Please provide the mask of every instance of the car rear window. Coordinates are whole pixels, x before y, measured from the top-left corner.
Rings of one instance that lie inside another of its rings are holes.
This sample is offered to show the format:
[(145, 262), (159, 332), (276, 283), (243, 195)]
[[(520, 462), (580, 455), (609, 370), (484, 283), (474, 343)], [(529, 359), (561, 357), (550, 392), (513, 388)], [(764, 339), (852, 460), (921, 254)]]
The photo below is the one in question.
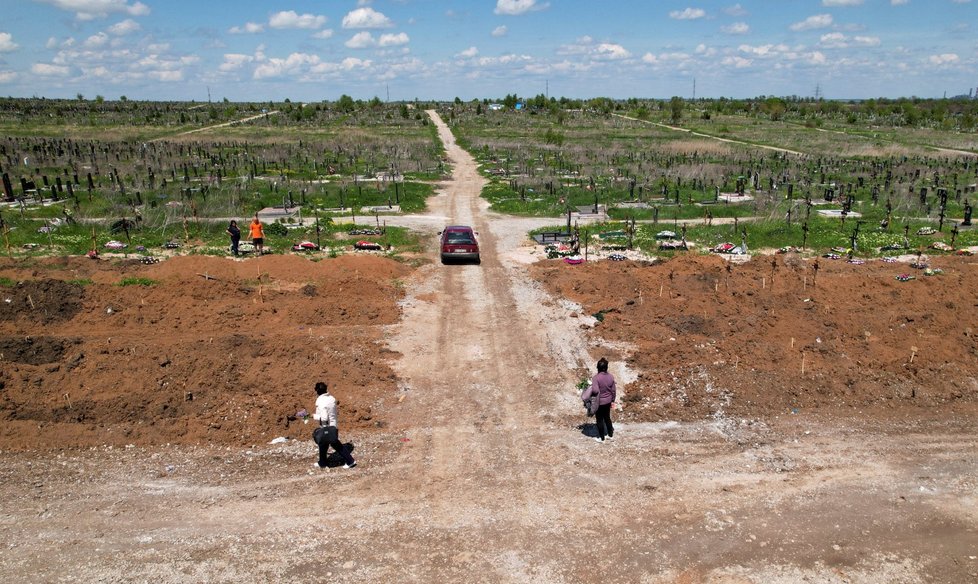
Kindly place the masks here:
[(446, 238), (447, 243), (458, 244), (473, 244), (474, 240), (471, 234), (466, 232), (448, 232)]

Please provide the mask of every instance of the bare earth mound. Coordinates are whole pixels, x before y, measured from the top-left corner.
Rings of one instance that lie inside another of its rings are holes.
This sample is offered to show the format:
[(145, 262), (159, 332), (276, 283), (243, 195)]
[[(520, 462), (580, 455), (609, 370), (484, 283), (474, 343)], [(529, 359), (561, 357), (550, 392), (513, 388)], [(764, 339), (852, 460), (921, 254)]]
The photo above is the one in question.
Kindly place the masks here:
[[(45, 261), (26, 267), (7, 261), (0, 265), (0, 274), (20, 283), (0, 290), (0, 349), (2, 356), (0, 449), (74, 446), (178, 443), (251, 444), (279, 436), (306, 436), (308, 428), (294, 420), (295, 411), (311, 405), (315, 380), (332, 380), (349, 428), (376, 424), (371, 408), (397, 386), (380, 344), (381, 327), (397, 321), (402, 290), (398, 282), (410, 269), (391, 260), (364, 255), (313, 262), (300, 257), (282, 256), (244, 262), (204, 257), (178, 257), (156, 265), (77, 258)], [(144, 283), (119, 286), (125, 277)]]
[[(630, 420), (699, 419), (722, 412), (742, 416), (768, 416), (802, 409), (836, 407), (886, 409), (974, 402), (978, 395), (978, 341), (973, 319), (978, 273), (971, 258), (939, 257), (932, 264), (944, 273), (927, 277), (903, 263), (868, 262), (862, 266), (821, 259), (817, 275), (812, 263), (792, 256), (760, 257), (742, 265), (730, 265), (718, 257), (684, 256), (651, 266), (627, 262), (594, 262), (574, 267), (558, 261), (541, 262), (530, 269), (554, 294), (576, 300), (589, 315), (599, 315), (592, 335), (616, 342), (631, 366), (642, 374), (626, 388), (623, 412)], [(912, 271), (916, 280), (901, 282), (895, 276)]]

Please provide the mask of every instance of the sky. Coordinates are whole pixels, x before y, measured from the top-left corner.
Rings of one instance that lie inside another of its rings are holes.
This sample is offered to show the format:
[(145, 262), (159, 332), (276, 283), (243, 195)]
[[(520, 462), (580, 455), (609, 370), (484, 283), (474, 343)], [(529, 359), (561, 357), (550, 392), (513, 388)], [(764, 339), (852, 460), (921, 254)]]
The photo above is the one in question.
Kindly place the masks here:
[(978, 90), (978, 0), (319, 0), (0, 0), (0, 95), (18, 97), (134, 99), (138, 100), (331, 101), (345, 94), (357, 99), (432, 100), (499, 98), (512, 93), (521, 97), (626, 98), (800, 96), (848, 99), (957, 96)]

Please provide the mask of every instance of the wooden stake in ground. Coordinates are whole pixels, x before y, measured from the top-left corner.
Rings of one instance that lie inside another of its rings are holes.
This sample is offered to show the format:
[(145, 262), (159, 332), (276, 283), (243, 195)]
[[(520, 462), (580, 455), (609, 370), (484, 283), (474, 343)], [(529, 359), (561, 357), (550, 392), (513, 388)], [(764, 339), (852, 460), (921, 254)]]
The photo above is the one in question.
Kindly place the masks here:
[(915, 346), (912, 346), (911, 349), (912, 352), (911, 355), (909, 362), (912, 364), (914, 360), (916, 353), (919, 349)]
[(0, 216), (0, 230), (3, 234), (5, 245), (7, 251), (8, 257), (12, 257), (9, 240), (9, 235), (8, 237), (9, 230), (1, 214)]
[(97, 247), (97, 240), (96, 231), (95, 227), (92, 227), (91, 236), (92, 242), (91, 253), (97, 256), (98, 252)]
[(258, 282), (259, 284), (258, 289), (259, 295), (259, 299), (263, 304), (263, 291), (262, 276), (260, 268), (260, 263), (258, 266)]

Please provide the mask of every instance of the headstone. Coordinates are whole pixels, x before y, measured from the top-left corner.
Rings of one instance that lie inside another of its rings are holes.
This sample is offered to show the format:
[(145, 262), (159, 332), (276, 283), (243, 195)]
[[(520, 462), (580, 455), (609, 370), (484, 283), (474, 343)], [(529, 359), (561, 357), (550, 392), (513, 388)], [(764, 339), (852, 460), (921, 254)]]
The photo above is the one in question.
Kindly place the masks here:
[(6, 200), (10, 201), (14, 200), (15, 197), (10, 179), (8, 173), (3, 173), (2, 178), (3, 189), (4, 195)]

